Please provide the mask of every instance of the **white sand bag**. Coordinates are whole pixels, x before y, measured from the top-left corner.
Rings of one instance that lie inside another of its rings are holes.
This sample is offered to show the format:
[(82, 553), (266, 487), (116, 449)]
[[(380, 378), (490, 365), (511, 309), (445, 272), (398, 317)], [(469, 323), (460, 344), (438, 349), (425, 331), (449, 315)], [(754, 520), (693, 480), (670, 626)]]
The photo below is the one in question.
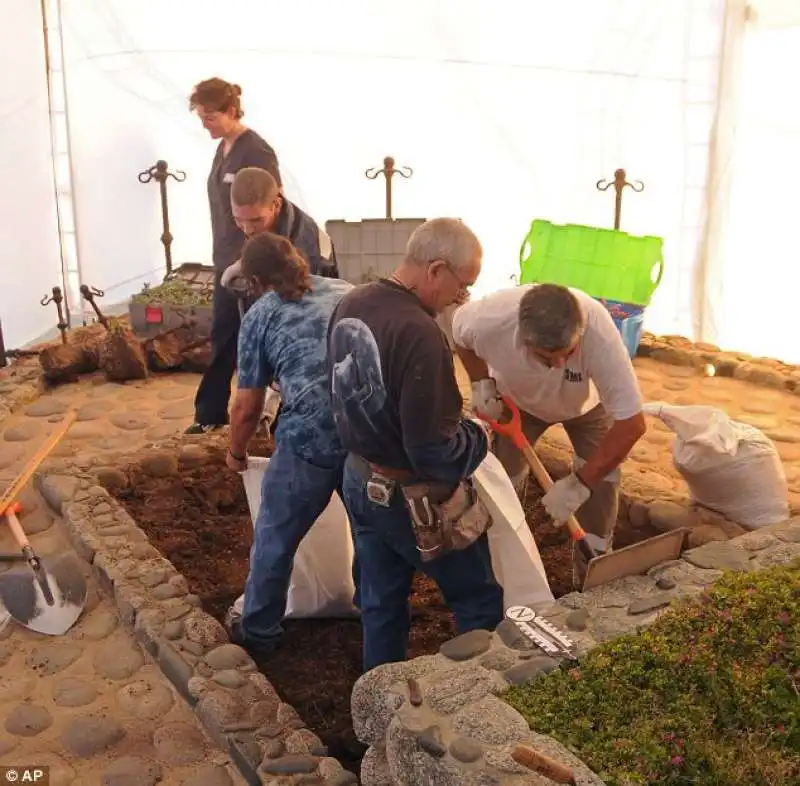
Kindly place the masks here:
[[(354, 588), (352, 569), (354, 553), (348, 517), (338, 493), (334, 493), (329, 504), (301, 542), (295, 556), (288, 596), (285, 618), (337, 618), (358, 616), (358, 610), (353, 606)], [(247, 470), (242, 475), (252, 520), (256, 521), (261, 502), (262, 482), (269, 458), (249, 457)], [(243, 596), (233, 606), (240, 614), (243, 606)]]
[(718, 513), (748, 529), (756, 529), (789, 519), (788, 489), (785, 473), (779, 456), (772, 441), (757, 428), (732, 419), (722, 410), (709, 406), (682, 406), (656, 402), (644, 405), (644, 412), (662, 420), (676, 435), (673, 447), (673, 464), (688, 485), (694, 502)]
[[(492, 563), (496, 578), (504, 589), (504, 609), (517, 605), (529, 605), (554, 602), (538, 549), (526, 521), (524, 511), (508, 475), (494, 454), (490, 452), (474, 474), (477, 491), (492, 515), (493, 525), (488, 532)], [(335, 493), (329, 505), (301, 543), (295, 558), (287, 605), (286, 618), (357, 616), (358, 612), (352, 604), (354, 589), (352, 574), (353, 551), (347, 515), (339, 496)], [(261, 481), (269, 459), (250, 457), (248, 470), (242, 473), (253, 522), (257, 516), (261, 498)], [(244, 600), (241, 595), (234, 604), (235, 611), (241, 615)]]
[(554, 602), (539, 552), (526, 520), (524, 511), (510, 479), (498, 458), (490, 452), (474, 474), (474, 480), (480, 497), (492, 515), (493, 525), (488, 532), (492, 563), (496, 578), (504, 590), (504, 609), (518, 605), (526, 606)]

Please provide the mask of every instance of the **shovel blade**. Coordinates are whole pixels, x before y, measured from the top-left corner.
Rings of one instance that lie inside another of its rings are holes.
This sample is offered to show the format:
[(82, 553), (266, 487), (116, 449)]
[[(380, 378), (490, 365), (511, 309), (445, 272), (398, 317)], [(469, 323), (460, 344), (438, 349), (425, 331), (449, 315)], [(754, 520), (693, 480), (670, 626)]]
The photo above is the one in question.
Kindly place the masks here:
[(585, 591), (618, 578), (633, 575), (640, 575), (662, 563), (679, 558), (685, 535), (685, 529), (681, 528), (648, 539), (594, 558), (589, 563), (583, 586), (581, 591)]
[(53, 603), (49, 605), (34, 573), (30, 568), (19, 566), (0, 574), (0, 597), (9, 615), (22, 625), (37, 632), (49, 635), (61, 635), (69, 630), (79, 618), (86, 603), (87, 587), (80, 561), (72, 554), (41, 558), (42, 570), (53, 597)]

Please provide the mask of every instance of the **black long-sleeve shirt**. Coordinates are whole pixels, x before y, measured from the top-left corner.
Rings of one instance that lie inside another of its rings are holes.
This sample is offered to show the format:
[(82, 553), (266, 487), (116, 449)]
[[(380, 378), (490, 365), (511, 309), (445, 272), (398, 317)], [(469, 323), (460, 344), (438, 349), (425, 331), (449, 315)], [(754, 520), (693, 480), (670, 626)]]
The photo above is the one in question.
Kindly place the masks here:
[(452, 355), (444, 335), (433, 317), (412, 292), (387, 279), (354, 288), (343, 298), (332, 315), (328, 337), (328, 374), (337, 429), (344, 448), (382, 467), (411, 471), (417, 479), (455, 484), (474, 473), (487, 454), (488, 444), (484, 431), (475, 423), (462, 417), (463, 400), (457, 385)]

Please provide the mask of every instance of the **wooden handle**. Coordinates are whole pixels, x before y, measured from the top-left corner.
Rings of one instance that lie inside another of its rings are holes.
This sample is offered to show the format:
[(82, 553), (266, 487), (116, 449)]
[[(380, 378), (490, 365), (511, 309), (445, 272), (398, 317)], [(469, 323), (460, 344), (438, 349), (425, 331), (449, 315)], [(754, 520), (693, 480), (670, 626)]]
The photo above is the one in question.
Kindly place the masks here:
[(5, 512), (5, 515), (12, 533), (21, 550), (23, 550), (30, 546), (28, 539), (16, 515), (12, 510), (12, 508), (8, 508)]
[(61, 440), (77, 417), (77, 413), (73, 410), (63, 418), (45, 442), (40, 446), (24, 468), (0, 497), (0, 515), (5, 514), (6, 510), (13, 505), (15, 499), (19, 494), (33, 475), (39, 466)]
[(543, 775), (556, 783), (568, 784), (572, 786), (577, 786), (574, 774), (570, 768), (539, 752), (528, 746), (518, 744), (510, 753), (514, 761), (530, 770)]
[[(538, 483), (545, 493), (549, 492), (554, 484), (551, 477), (528, 441), (526, 439), (522, 449), (523, 454), (528, 462), (535, 477)], [(585, 537), (585, 532), (574, 516), (570, 516), (566, 521), (566, 525), (573, 540), (582, 541)]]

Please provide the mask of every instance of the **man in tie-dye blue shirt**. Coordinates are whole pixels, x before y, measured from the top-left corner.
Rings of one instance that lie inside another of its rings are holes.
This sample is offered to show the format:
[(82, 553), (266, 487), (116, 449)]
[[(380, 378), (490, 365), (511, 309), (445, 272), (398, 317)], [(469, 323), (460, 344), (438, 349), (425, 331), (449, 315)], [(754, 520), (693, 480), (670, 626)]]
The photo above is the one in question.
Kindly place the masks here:
[(232, 639), (256, 656), (267, 656), (280, 641), (293, 562), (299, 544), (340, 487), (346, 454), (336, 431), (326, 380), (327, 329), (333, 309), (353, 286), (343, 280), (311, 276), (308, 264), (288, 239), (268, 232), (249, 239), (242, 256), (242, 273), (259, 297), (243, 318), (239, 336), (237, 392), (231, 414), (231, 444), (227, 459), (228, 466), (237, 471), (246, 469), (246, 448), (257, 429), (267, 386), (277, 381), (284, 404), (275, 436), (276, 446), (263, 478), (261, 505), (255, 526), (250, 568), (245, 588), (243, 615), (230, 621)]

